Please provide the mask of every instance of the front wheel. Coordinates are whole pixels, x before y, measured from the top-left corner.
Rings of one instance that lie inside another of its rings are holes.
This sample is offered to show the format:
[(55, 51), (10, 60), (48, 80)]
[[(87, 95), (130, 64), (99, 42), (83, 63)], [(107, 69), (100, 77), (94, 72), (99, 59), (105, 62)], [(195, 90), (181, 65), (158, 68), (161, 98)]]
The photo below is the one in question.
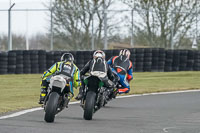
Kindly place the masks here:
[(47, 100), (47, 104), (45, 108), (45, 117), (44, 118), (46, 122), (54, 122), (55, 115), (57, 110), (58, 102), (59, 97), (60, 97), (58, 93), (56, 92), (52, 92), (49, 97), (48, 102)]
[(84, 119), (87, 120), (91, 120), (94, 112), (94, 108), (96, 99), (96, 93), (92, 91), (88, 91), (90, 92), (87, 92), (85, 104), (84, 113)]

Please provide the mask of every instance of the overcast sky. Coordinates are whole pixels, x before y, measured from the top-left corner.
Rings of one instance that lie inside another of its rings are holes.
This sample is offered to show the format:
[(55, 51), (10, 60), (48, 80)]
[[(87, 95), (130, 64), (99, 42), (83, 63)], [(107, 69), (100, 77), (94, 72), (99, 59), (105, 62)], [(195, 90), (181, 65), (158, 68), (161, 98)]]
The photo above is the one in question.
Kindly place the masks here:
[[(30, 34), (35, 34), (39, 32), (45, 33), (46, 31), (47, 33), (47, 29), (50, 24), (48, 21), (51, 19), (48, 16), (48, 11), (16, 11), (12, 11), (11, 16), (12, 14), (12, 23), (11, 28), (12, 26), (12, 32), (15, 33), (25, 35), (28, 30), (29, 35)], [(49, 4), (49, 0), (0, 0), (0, 34), (5, 33), (3, 34), (7, 34), (8, 30), (8, 11), (3, 11), (1, 10), (6, 10), (9, 8), (10, 4), (10, 1), (12, 2), (11, 3), (15, 3), (15, 5), (13, 8), (14, 10), (17, 9), (45, 9), (47, 8), (43, 5), (45, 4)]]
[[(47, 32), (50, 25), (50, 18), (49, 16), (50, 12), (48, 11), (13, 11), (11, 12), (12, 20), (11, 29), (12, 27), (12, 33), (20, 34), (24, 35), (28, 32), (29, 35), (33, 35), (39, 33), (45, 33)], [(15, 10), (20, 9), (47, 9), (44, 4), (48, 5), (50, 4), (50, 0), (4, 0), (0, 0), (0, 36), (2, 33), (7, 34), (8, 32), (8, 8), (10, 7), (10, 1), (11, 1), (11, 3), (15, 3), (15, 6), (11, 9)], [(112, 9), (118, 10), (121, 9), (127, 9), (127, 6), (124, 5), (120, 3), (116, 0), (114, 6), (113, 4)], [(6, 10), (6, 11), (2, 11), (2, 10)]]

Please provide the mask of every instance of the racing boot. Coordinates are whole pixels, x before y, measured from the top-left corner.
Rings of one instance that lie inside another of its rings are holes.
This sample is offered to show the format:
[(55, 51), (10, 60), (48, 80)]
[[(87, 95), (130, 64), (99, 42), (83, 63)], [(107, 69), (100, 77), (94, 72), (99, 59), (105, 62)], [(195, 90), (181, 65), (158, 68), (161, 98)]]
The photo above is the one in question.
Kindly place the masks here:
[(76, 97), (75, 99), (77, 100), (81, 100), (83, 96), (83, 90), (81, 86), (79, 89), (79, 93)]
[(112, 95), (110, 96), (115, 99), (118, 93), (118, 89), (116, 87), (113, 91)]
[(37, 103), (42, 104), (43, 104), (47, 94), (46, 86), (45, 88), (41, 88), (41, 92), (39, 102)]

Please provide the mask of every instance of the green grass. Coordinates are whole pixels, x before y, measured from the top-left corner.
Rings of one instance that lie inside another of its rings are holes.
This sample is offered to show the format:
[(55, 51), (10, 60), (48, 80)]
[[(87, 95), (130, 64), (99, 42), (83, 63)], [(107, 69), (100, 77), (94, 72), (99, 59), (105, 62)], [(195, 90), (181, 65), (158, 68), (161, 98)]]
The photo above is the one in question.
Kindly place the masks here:
[(191, 71), (187, 72), (152, 72), (136, 73), (132, 74), (134, 75), (134, 79), (131, 83), (131, 89), (130, 93), (138, 94), (145, 93), (157, 92), (172, 91), (183, 90), (200, 89), (200, 72), (198, 71), (190, 72)]
[(40, 94), (40, 80), (41, 75), (37, 74), (29, 74), (25, 75), (0, 75), (0, 113), (2, 113), (10, 111), (19, 110), (27, 108), (31, 108), (37, 106), (38, 106), (37, 102), (39, 94)]
[[(40, 88), (41, 74), (28, 74), (26, 75), (0, 75), (0, 114), (11, 111), (14, 111), (29, 108), (35, 107), (39, 106), (37, 102), (38, 102), (40, 92)], [(133, 73), (134, 77), (134, 79), (131, 83), (131, 90), (129, 94), (135, 94), (148, 93), (155, 92), (172, 91), (181, 90), (196, 89), (200, 89), (200, 72), (194, 71), (196, 72), (149, 72)], [(75, 97), (78, 91), (78, 90), (74, 90), (75, 92)]]

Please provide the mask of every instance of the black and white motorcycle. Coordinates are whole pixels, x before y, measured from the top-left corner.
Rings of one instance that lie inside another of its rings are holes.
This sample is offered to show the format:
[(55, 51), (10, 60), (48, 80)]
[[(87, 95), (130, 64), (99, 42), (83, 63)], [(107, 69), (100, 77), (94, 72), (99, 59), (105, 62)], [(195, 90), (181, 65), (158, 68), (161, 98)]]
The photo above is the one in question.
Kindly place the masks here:
[(102, 79), (106, 76), (105, 73), (97, 72), (95, 72), (88, 76), (84, 76), (84, 77), (83, 81), (85, 86), (83, 92), (83, 98), (81, 100), (81, 105), (84, 111), (84, 115), (83, 116), (85, 120), (92, 120), (93, 114), (98, 110), (105, 105), (106, 97), (106, 89), (107, 89), (104, 85), (104, 83)]
[(49, 84), (47, 97), (45, 98), (44, 105), (43, 105), (45, 113), (44, 120), (47, 122), (54, 122), (55, 116), (55, 115), (61, 111), (66, 107), (68, 107), (68, 104), (70, 100), (73, 96), (70, 92), (70, 84), (71, 78), (67, 76), (61, 74), (59, 75), (53, 75), (50, 79), (50, 84)]

